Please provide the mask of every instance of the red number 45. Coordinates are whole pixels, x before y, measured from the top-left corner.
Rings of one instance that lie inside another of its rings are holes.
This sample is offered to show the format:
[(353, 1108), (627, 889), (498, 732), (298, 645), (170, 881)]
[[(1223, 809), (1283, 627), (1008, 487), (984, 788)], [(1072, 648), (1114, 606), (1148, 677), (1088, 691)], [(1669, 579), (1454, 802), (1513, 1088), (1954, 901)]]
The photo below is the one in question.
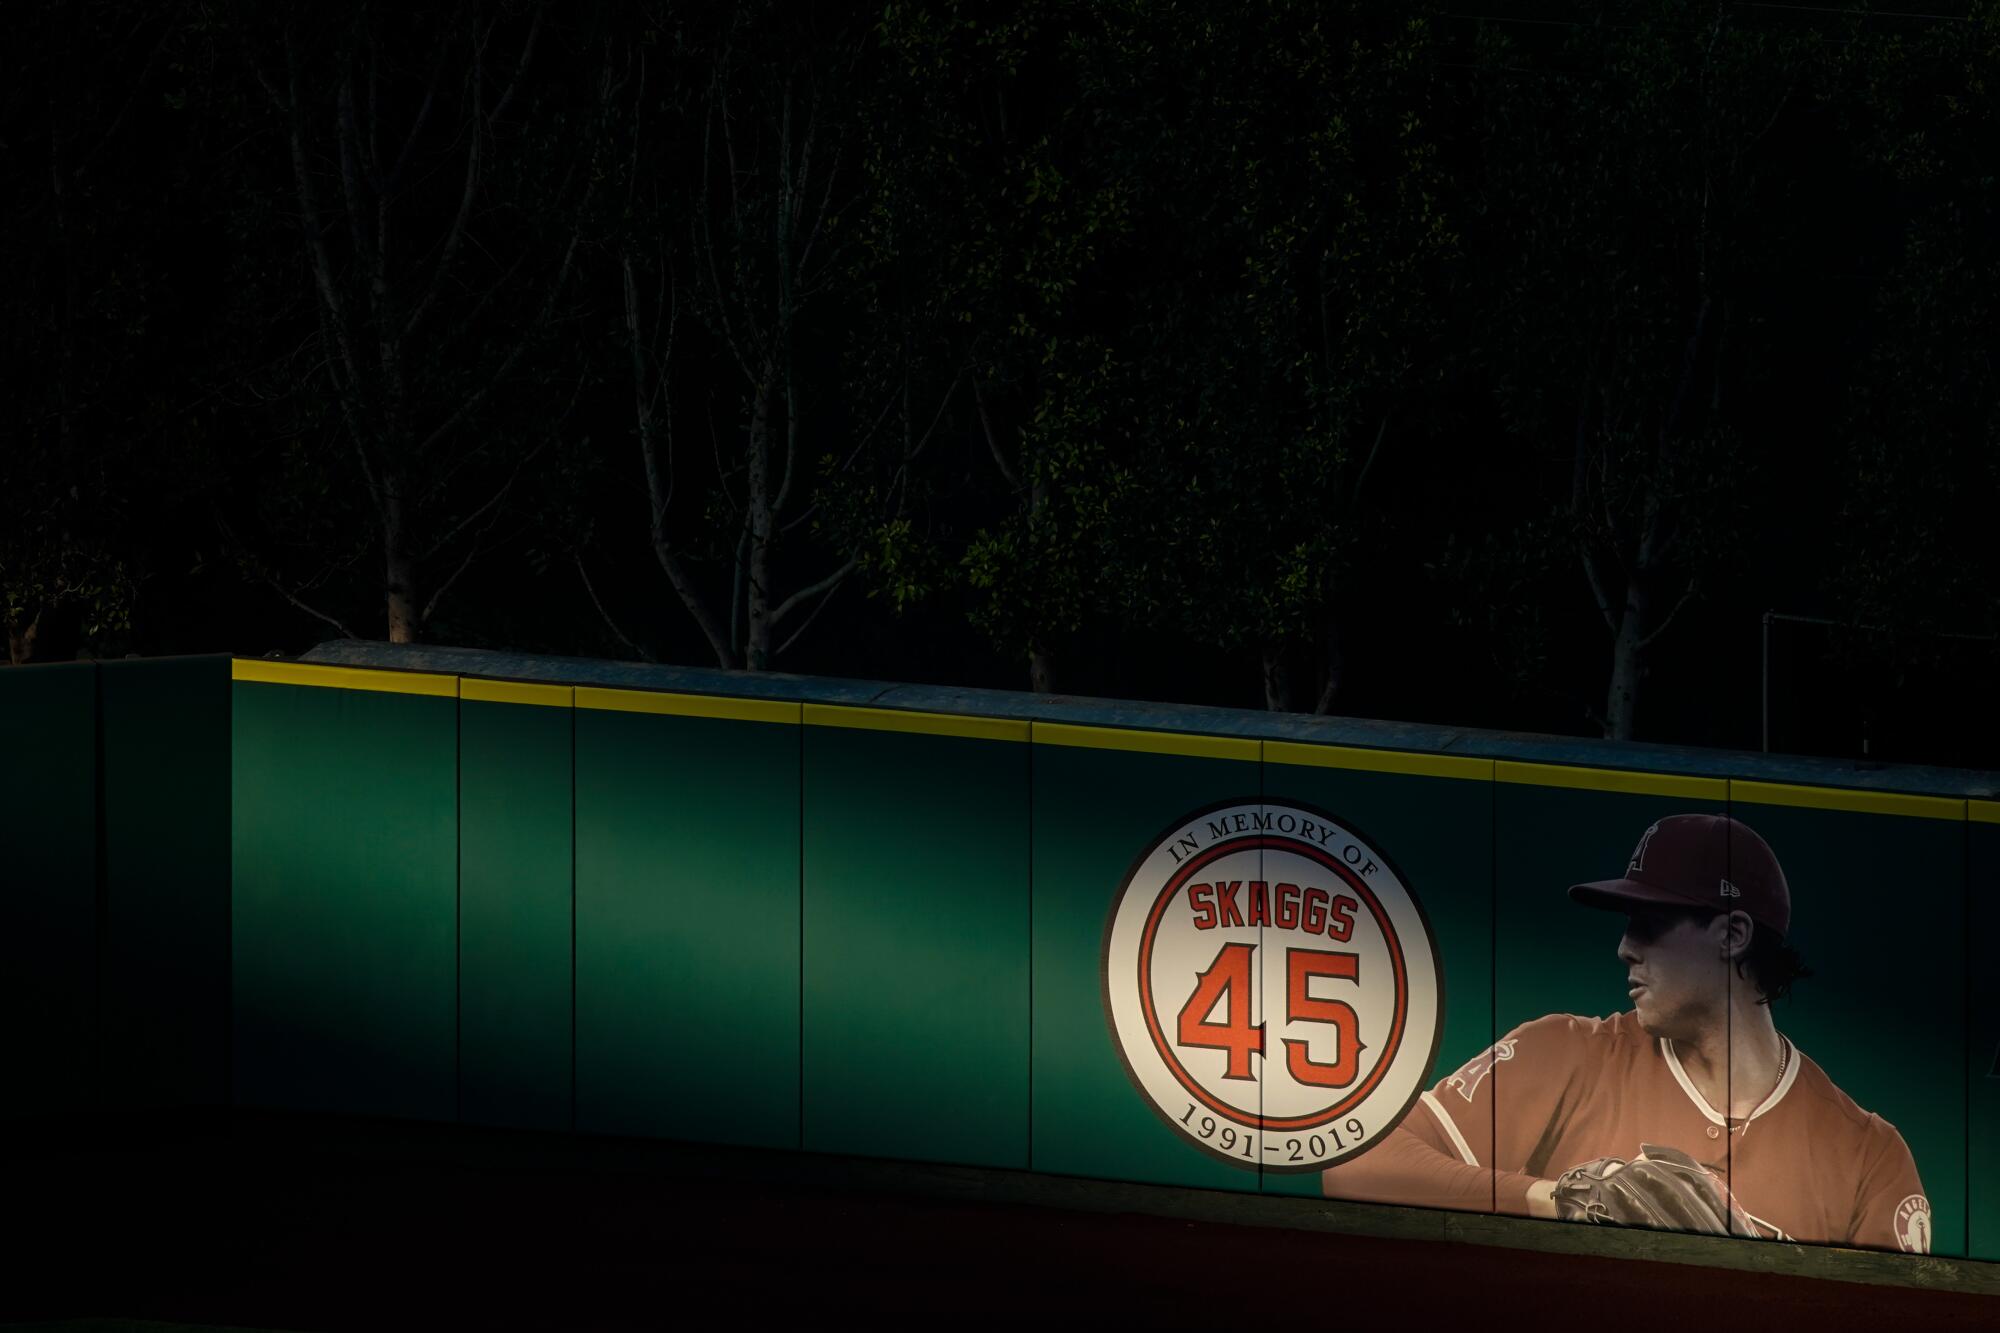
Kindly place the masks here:
[[(1177, 1039), (1181, 1046), (1223, 1050), (1228, 1054), (1223, 1078), (1252, 1080), (1251, 1056), (1265, 1054), (1263, 1026), (1251, 1023), (1251, 969), (1254, 946), (1245, 942), (1224, 944), (1207, 970), (1198, 973), (1195, 988), (1178, 1014)], [(1286, 950), (1286, 1022), (1324, 1022), (1334, 1027), (1334, 1061), (1313, 1061), (1306, 1040), (1285, 1039), (1287, 1069), (1293, 1079), (1305, 1085), (1334, 1088), (1350, 1085), (1357, 1076), (1360, 1050), (1358, 1015), (1347, 1002), (1313, 997), (1308, 985), (1317, 976), (1358, 982), (1358, 954), (1304, 949)], [(1220, 1005), (1225, 1013), (1221, 1021), (1209, 1020)]]

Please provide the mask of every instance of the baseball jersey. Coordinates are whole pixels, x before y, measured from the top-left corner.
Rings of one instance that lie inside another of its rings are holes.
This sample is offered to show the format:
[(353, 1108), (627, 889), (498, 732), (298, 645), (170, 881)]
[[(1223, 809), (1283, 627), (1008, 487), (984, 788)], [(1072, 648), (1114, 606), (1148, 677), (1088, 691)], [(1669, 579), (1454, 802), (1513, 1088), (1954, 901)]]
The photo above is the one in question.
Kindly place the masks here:
[(1603, 1019), (1556, 1014), (1523, 1025), (1426, 1092), (1393, 1132), (1367, 1154), (1325, 1173), (1326, 1193), (1338, 1197), (1525, 1214), (1529, 1186), (1598, 1157), (1634, 1158), (1645, 1144), (1679, 1148), (1707, 1167), (1728, 1187), (1764, 1237), (1928, 1253), (1931, 1215), (1912, 1156), (1896, 1129), (1843, 1094), (1818, 1065), (1784, 1039), (1790, 1056), (1778, 1085), (1745, 1119), (1733, 1123), (1709, 1106), (1683, 1068), (1670, 1043), (1646, 1034), (1630, 1012)]

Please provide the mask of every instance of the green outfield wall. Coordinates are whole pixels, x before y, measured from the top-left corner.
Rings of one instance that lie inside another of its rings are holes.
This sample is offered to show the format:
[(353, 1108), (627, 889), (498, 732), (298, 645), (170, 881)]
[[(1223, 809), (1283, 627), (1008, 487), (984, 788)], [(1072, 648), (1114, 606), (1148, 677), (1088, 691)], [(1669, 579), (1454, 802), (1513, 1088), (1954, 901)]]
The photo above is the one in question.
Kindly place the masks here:
[(231, 662), (220, 656), (65, 664), (0, 671), (0, 1021), (8, 1115), (228, 1104), (229, 892)]
[[(244, 1105), (1014, 1168), (1092, 1178), (1534, 1214), (1535, 1186), (1592, 1157), (1685, 1154), (1727, 1229), (1749, 1236), (2000, 1260), (2000, 990), (1978, 947), (2000, 924), (2000, 793), (1985, 775), (1206, 710), (345, 643), (298, 662), (195, 659), (0, 672), (0, 736), (33, 762), (0, 769), (10, 861), (0, 920), (16, 1115), (98, 1106)], [(1787, 998), (1760, 1005), (1749, 942), (1773, 939), (1767, 855), (1789, 893), (1788, 945), (1811, 969)], [(1571, 884), (1674, 894), (1696, 912), (1572, 900)]]

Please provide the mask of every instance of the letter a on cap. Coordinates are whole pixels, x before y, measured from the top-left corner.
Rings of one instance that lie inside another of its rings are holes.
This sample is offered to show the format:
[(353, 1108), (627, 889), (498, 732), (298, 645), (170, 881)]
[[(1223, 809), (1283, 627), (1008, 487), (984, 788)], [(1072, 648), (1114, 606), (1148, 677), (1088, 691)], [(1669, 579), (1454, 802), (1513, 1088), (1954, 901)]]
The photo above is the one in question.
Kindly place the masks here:
[(1644, 870), (1644, 860), (1648, 844), (1659, 829), (1659, 824), (1656, 820), (1642, 835), (1633, 853), (1627, 873)]

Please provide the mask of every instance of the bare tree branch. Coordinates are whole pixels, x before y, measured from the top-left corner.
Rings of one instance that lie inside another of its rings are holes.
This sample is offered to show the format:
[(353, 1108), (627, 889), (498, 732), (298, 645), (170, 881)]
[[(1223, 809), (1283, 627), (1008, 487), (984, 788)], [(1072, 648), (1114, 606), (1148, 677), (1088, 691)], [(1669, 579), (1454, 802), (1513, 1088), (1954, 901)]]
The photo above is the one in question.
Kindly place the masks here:
[(656, 662), (655, 656), (628, 636), (610, 614), (598, 594), (584, 564), (581, 551), (573, 553), (573, 561), (580, 578), (593, 605), (606, 625), (621, 644), (645, 662)]
[(806, 618), (773, 652), (773, 657), (782, 656), (809, 630), (844, 585), (844, 581), (833, 585)]
[(769, 622), (774, 627), (801, 603), (820, 593), (835, 587), (859, 566), (859, 557), (857, 553), (825, 577), (796, 591), (779, 604), (770, 614)]
[(490, 285), (464, 317), (455, 324), (451, 330), (439, 339), (439, 344), (444, 346), (454, 345), (470, 331), (480, 326), (481, 318), (498, 294), (508, 287), (527, 259), (529, 251), (524, 247), (515, 257), (506, 270)]
[(1691, 582), (1676, 603), (1652, 631), (1639, 640), (1636, 646), (1642, 652), (1664, 633), (1684, 607), (1696, 598), (1699, 590), (1699, 583)]
[(480, 544), (474, 543), (452, 574), (437, 587), (419, 615), (418, 619), (420, 626), (428, 626), (441, 599), (474, 562), (484, 549)]
[(831, 211), (830, 207), (832, 192), (839, 172), (840, 148), (836, 146), (833, 162), (829, 165), (826, 182), (819, 205), (816, 210), (813, 225), (799, 256), (798, 268), (801, 273), (805, 271), (815, 244), (823, 233), (825, 223)]
[(367, 132), (361, 144), (365, 151), (364, 162), (371, 190), (378, 200), (378, 218), (381, 214), (381, 203), (383, 180), (380, 169), (379, 141), (380, 135), (380, 63), (377, 56), (372, 30), (367, 35), (365, 43), (368, 53)]
[(488, 123), (499, 120), (510, 106), (524, 74), (534, 55), (546, 8), (538, 3), (535, 8), (529, 31), (524, 41), (514, 72), (492, 112)]
[(1611, 601), (1593, 556), (1586, 548), (1579, 552), (1580, 559), (1599, 611), (1607, 629), (1615, 639), (1618, 632), (1620, 617), (1613, 614)]
[(285, 588), (274, 578), (265, 573), (262, 578), (265, 583), (276, 591), (288, 602), (305, 613), (330, 625), (336, 629), (346, 638), (356, 639), (360, 637), (339, 619), (312, 606)]
[(636, 282), (628, 250), (621, 253), (625, 324), (631, 355), (636, 422), (649, 502), (649, 534), (656, 561), (707, 641), (719, 664), (726, 669), (734, 666), (733, 637), (725, 637), (717, 619), (672, 544), (666, 523), (671, 494), (671, 412), (662, 413), (659, 419), (667, 422), (669, 458), (666, 469), (661, 466), (655, 420), (650, 404), (664, 385), (649, 385)]
[(232, 528), (218, 509), (212, 509), (212, 516), (226, 548), (234, 552), (239, 562), (247, 566), (256, 577), (296, 608), (317, 619), (334, 627), (346, 638), (356, 639), (360, 637), (339, 619), (311, 605), (281, 583), (249, 550), (236, 536)]
[(965, 377), (965, 373), (962, 369), (943, 394), (931, 421), (913, 445), (908, 448), (904, 461), (905, 465), (919, 459), (934, 436)]
[[(483, 42), (476, 46), (471, 76), (472, 119), (466, 165), (458, 207), (424, 292), (404, 325), (403, 334), (405, 338), (412, 335), (430, 309), (466, 232), (466, 227), (477, 197), (486, 129), (482, 110), (483, 94)], [(536, 22), (538, 26), (540, 15), (538, 10)]]
[(1379, 454), (1393, 416), (1392, 411), (1385, 411), (1366, 459), (1349, 494), (1348, 504), (1351, 511), (1358, 504), (1362, 491)]
[(981, 387), (979, 377), (975, 375), (971, 381), (983, 434), (997, 468), (1003, 480), (1016, 493), (1022, 489), (1021, 482), (1017, 473), (1009, 463), (999, 443)]
[[(709, 220), (708, 183), (713, 173), (713, 132), (718, 94), (712, 91), (704, 117), (702, 186), (694, 213), (691, 236), (695, 249), (705, 261), (709, 276), (712, 296), (723, 340), (746, 379), (753, 384), (757, 382), (747, 354), (737, 336), (729, 315), (727, 289), (721, 279), (714, 240)], [(732, 197), (735, 192), (733, 146), (729, 154), (728, 168), (730, 173)], [(753, 326), (749, 334), (754, 341), (761, 342)], [(726, 104), (723, 109), (726, 133)]]
[(580, 236), (579, 232), (573, 232), (566, 249), (560, 268), (542, 308), (535, 319), (526, 326), (501, 364), (481, 387), (462, 401), (446, 420), (433, 430), (418, 447), (418, 453), (426, 452), (438, 441), (445, 437), (485, 402), (504, 380), (525, 350), (529, 342), (547, 323), (556, 301), (570, 271)]
[[(140, 97), (148, 91), (155, 75), (164, 61), (170, 38), (176, 30), (176, 23), (169, 19), (162, 27), (162, 31), (139, 74), (130, 84), (128, 95), (96, 143), (69, 171), (71, 181), (81, 181), (102, 154), (118, 136)], [(132, 35), (137, 36), (137, 28)]]
[(714, 415), (711, 406), (707, 416), (708, 431), (711, 442), (711, 455), (716, 469), (718, 490), (733, 517), (740, 517), (743, 510), (730, 488), (729, 475), (730, 471), (723, 463), (719, 435), (715, 428)]
[(548, 443), (546, 439), (520, 459), (501, 486), (487, 499), (436, 540), (419, 558), (429, 560), (502, 502), (510, 492), (524, 471), (546, 448)]
[(295, 42), (288, 30), (285, 40), (289, 82), (290, 142), (295, 182), (311, 267), (350, 385), (359, 380), (359, 366), (348, 327), (346, 305), (335, 280), (331, 258), (328, 252), (304, 142), (303, 108), (300, 99)]
[(370, 289), (379, 294), (379, 270), (371, 255), (372, 246), (362, 221), (367, 214), (358, 142), (360, 138), (354, 94), (352, 52), (344, 49), (341, 53), (341, 70), (336, 93), (336, 138), (339, 156), (342, 194), (354, 260), (374, 281)]
[(392, 195), (398, 192), (404, 180), (406, 170), (435, 104), (436, 94), (448, 57), (448, 48), (442, 45), (424, 96), (415, 115), (384, 186), (384, 193)]

